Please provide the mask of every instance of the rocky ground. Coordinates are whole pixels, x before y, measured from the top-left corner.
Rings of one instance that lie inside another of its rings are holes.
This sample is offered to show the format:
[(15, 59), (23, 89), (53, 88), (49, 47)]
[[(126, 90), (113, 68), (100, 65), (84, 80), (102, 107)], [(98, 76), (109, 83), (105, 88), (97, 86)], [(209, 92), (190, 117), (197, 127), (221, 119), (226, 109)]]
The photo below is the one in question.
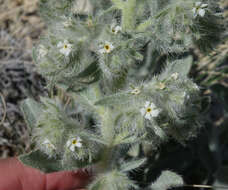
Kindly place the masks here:
[(40, 75), (36, 73), (34, 65), (32, 61), (31, 54), (32, 47), (38, 40), (40, 35), (45, 29), (44, 25), (39, 16), (37, 10), (37, 0), (0, 0), (0, 157), (5, 158), (3, 157), (13, 156), (29, 150), (29, 131), (24, 122), (22, 114), (19, 107), (20, 101), (29, 96), (37, 97), (45, 91), (43, 82), (44, 82)]

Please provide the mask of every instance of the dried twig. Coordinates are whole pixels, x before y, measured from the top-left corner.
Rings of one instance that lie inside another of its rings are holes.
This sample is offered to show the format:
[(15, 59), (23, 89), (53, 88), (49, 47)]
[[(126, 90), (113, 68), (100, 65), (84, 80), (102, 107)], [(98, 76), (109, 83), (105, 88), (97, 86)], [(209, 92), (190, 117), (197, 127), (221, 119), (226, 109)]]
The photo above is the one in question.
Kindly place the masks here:
[(198, 188), (213, 189), (228, 189), (228, 186), (218, 186), (204, 185), (198, 185), (192, 184), (194, 185), (184, 185), (184, 187), (189, 187)]
[(3, 113), (4, 112), (2, 120), (0, 123), (0, 127), (4, 122), (6, 117), (6, 103), (4, 97), (2, 93), (0, 93), (0, 95), (3, 105), (4, 109)]

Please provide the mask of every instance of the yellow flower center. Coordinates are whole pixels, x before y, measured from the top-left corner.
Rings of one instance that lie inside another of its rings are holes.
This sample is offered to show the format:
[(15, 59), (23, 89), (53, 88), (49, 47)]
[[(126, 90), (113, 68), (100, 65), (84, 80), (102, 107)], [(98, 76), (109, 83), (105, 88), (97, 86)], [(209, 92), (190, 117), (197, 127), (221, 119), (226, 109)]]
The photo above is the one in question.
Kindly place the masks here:
[(74, 146), (77, 142), (77, 140), (75, 138), (72, 142), (73, 145), (74, 143)]
[(153, 110), (151, 108), (146, 108), (148, 109), (145, 111), (150, 112)]
[(115, 33), (117, 31), (113, 28), (112, 27), (112, 32)]
[(104, 47), (107, 51), (108, 49), (109, 51), (110, 47), (109, 45), (105, 45)]
[(135, 95), (138, 95), (141, 91), (138, 89), (134, 89), (131, 93)]
[(137, 88), (135, 91), (136, 95), (137, 94), (140, 92)]
[(64, 48), (66, 49), (68, 47), (65, 43)]

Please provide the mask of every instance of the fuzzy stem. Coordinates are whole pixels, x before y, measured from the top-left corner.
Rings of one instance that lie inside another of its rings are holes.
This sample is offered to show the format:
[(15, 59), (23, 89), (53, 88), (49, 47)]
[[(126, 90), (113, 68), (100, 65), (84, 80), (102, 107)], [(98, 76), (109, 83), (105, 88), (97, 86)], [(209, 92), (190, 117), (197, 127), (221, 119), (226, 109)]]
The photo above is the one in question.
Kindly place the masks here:
[(114, 123), (112, 117), (111, 110), (110, 112), (109, 108), (106, 108), (99, 106), (99, 108), (97, 108), (97, 110), (100, 116), (101, 120), (101, 131), (103, 138), (107, 143), (109, 145), (111, 145), (113, 141), (114, 137)]
[(102, 98), (101, 89), (100, 91), (99, 83), (94, 83), (91, 87), (91, 88), (93, 91), (96, 98), (97, 99), (98, 99)]
[(123, 3), (125, 3), (123, 10), (122, 8), (122, 26), (123, 30), (127, 31), (128, 30), (134, 30), (135, 28), (135, 20), (136, 4), (136, 0), (129, 0)]
[(125, 2), (121, 0), (112, 0), (113, 4), (119, 9), (122, 10), (122, 26), (123, 30), (127, 31), (128, 30), (134, 30), (135, 28), (135, 20), (136, 4), (136, 0), (129, 0)]
[(111, 0), (114, 5), (119, 9), (121, 9), (123, 7), (123, 3), (125, 3), (121, 0)]
[(104, 140), (106, 141), (107, 145), (104, 151), (103, 152), (102, 157), (100, 162), (97, 166), (97, 168), (96, 168), (98, 173), (102, 173), (110, 168), (110, 160), (112, 160), (112, 155), (114, 139), (115, 136), (114, 125), (115, 127), (114, 123), (112, 113), (110, 109), (111, 108), (107, 108), (100, 106), (96, 108), (98, 112), (101, 120), (101, 133)]
[(112, 145), (109, 146), (105, 148), (107, 149), (105, 149), (103, 154), (101, 160), (97, 166), (96, 164), (96, 171), (97, 175), (99, 173), (103, 173), (109, 170), (110, 166), (110, 160), (112, 160), (112, 153), (113, 149)]

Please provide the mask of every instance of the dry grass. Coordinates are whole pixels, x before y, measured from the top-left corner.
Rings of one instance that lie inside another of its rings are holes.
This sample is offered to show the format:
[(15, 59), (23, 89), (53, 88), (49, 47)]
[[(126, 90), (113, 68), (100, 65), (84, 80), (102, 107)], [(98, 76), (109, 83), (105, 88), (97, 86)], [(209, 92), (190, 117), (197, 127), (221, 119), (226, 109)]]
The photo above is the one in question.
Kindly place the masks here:
[[(45, 27), (38, 14), (37, 0), (0, 0), (0, 74), (0, 140), (0, 157), (5, 158), (5, 157), (14, 156), (29, 150), (30, 143), (29, 140), (29, 132), (23, 120), (19, 107), (19, 102), (26, 97), (25, 91), (22, 91), (26, 85), (31, 84), (29, 87), (33, 89), (33, 94), (38, 95), (40, 90), (35, 81), (38, 76), (34, 71), (32, 64), (31, 53), (32, 46), (39, 40), (39, 37)], [(5, 81), (2, 79), (9, 79), (8, 82), (9, 87), (7, 88)], [(24, 75), (28, 77), (23, 77)]]
[[(37, 41), (40, 35), (44, 28), (44, 24), (41, 20), (38, 14), (37, 7), (38, 9), (37, 4), (38, 0), (0, 0), (0, 29), (5, 31), (10, 34), (11, 37), (17, 39), (22, 40), (22, 38), (25, 42), (25, 46), (22, 48), (31, 49), (32, 47), (33, 43)], [(0, 49), (10, 48), (14, 48), (12, 47), (8, 47), (1, 44), (0, 45)]]

